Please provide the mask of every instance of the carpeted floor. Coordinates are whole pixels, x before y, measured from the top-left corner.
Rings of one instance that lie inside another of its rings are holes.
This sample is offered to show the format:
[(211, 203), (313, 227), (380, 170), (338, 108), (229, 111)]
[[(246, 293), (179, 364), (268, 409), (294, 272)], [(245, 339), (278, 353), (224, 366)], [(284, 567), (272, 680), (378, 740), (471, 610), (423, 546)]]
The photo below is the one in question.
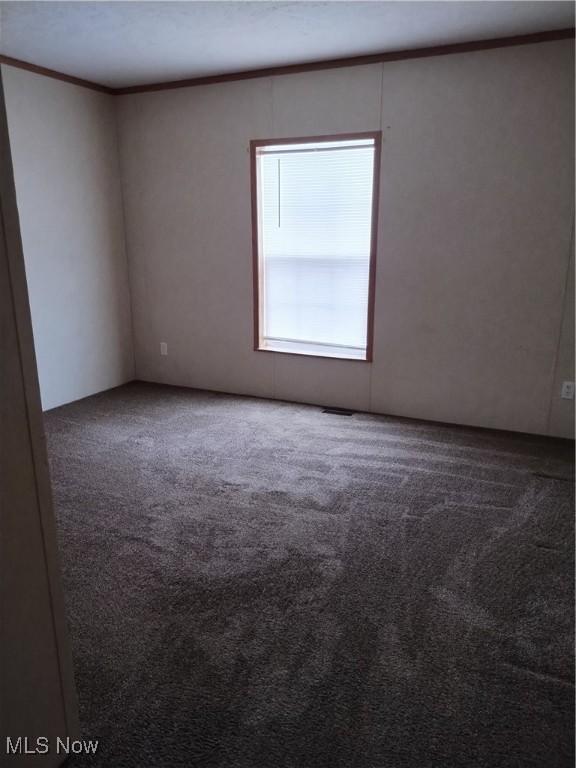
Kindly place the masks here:
[(144, 384), (132, 384), (46, 413), (46, 424), (84, 737), (100, 739), (97, 757), (76, 759), (71, 765), (116, 768), (506, 768), (573, 766), (573, 446), (569, 442), (366, 415), (341, 416), (322, 413), (320, 408)]

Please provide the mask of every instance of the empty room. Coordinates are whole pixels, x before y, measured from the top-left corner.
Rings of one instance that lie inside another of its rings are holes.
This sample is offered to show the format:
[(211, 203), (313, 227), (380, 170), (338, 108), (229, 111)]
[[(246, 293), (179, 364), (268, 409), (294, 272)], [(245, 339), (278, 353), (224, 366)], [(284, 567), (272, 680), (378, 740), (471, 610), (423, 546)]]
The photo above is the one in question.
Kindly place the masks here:
[(573, 768), (574, 759), (574, 11), (572, 2), (252, 2), (135, 2), (0, 2), (1, 493), (0, 540), (0, 763), (14, 766), (130, 768)]

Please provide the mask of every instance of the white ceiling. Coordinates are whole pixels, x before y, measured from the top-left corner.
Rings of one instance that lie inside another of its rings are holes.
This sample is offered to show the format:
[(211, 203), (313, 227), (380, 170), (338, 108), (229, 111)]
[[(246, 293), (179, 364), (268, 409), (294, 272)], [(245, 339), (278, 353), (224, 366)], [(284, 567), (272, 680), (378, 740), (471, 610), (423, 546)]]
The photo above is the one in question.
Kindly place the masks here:
[(574, 26), (574, 4), (570, 2), (491, 1), (473, 2), (318, 2), (303, 0), (296, 2), (251, 1), (167, 2), (113, 0), (108, 2), (0, 2), (0, 53), (105, 85), (119, 87), (341, 57), (551, 30)]

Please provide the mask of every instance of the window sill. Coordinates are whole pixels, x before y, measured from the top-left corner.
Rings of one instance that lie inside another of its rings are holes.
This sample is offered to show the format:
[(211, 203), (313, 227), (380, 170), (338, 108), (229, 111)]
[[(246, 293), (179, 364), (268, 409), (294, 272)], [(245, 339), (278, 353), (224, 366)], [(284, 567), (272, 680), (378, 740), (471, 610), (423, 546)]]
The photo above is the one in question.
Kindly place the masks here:
[(326, 359), (331, 359), (344, 360), (356, 362), (367, 363), (371, 362), (367, 357), (365, 352), (360, 356), (352, 354), (347, 354), (341, 350), (336, 351), (308, 350), (304, 348), (299, 348), (295, 347), (290, 349), (272, 345), (261, 345), (254, 351), (271, 352), (281, 354)]

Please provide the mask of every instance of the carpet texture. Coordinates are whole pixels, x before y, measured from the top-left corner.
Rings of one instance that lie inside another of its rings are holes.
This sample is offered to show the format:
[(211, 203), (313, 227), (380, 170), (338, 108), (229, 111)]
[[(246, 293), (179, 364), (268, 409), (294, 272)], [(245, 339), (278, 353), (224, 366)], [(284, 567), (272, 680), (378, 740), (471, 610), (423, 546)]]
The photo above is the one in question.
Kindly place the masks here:
[(46, 423), (67, 605), (84, 737), (101, 740), (96, 758), (75, 758), (69, 765), (114, 768), (492, 768), (573, 767), (573, 445), (564, 441), (359, 414), (346, 416), (322, 413), (320, 408), (153, 385), (131, 384), (46, 413)]

